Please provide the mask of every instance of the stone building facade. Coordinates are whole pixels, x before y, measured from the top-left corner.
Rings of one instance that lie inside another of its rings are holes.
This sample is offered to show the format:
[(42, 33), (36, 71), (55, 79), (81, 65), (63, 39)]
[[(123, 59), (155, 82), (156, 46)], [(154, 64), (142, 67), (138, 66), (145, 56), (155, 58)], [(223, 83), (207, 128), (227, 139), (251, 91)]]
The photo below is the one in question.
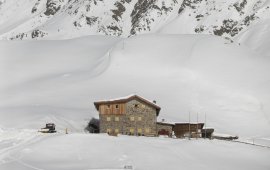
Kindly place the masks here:
[(171, 137), (173, 133), (173, 130), (174, 124), (167, 123), (161, 122), (157, 122), (157, 134), (160, 135), (166, 135)]
[(179, 138), (184, 137), (187, 133), (191, 134), (196, 134), (196, 137), (201, 134), (201, 130), (204, 124), (202, 123), (175, 123), (157, 122), (157, 118), (161, 109), (156, 103), (143, 98), (137, 95), (131, 95), (126, 97), (115, 99), (109, 100), (105, 100), (94, 102), (95, 107), (99, 111), (100, 125), (100, 133), (107, 133), (112, 135), (123, 134), (127, 135), (150, 136), (154, 136), (163, 135), (172, 136), (174, 131), (175, 136)]
[(99, 112), (100, 122), (100, 133), (119, 134), (133, 135), (152, 136), (157, 136), (157, 117), (161, 108), (153, 102), (152, 102), (141, 97), (136, 95), (132, 95), (127, 97), (111, 100), (99, 101), (94, 103), (96, 108)]

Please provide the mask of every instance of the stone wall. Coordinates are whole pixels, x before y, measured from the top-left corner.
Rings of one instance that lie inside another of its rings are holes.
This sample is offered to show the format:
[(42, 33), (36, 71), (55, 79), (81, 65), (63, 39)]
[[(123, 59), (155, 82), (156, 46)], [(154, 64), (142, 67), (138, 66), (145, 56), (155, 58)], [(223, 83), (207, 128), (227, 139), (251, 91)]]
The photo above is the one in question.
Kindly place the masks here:
[(164, 130), (168, 132), (169, 132), (169, 136), (171, 136), (172, 135), (173, 127), (171, 124), (159, 123), (157, 123), (157, 133), (160, 131)]
[[(156, 120), (157, 118), (156, 113), (156, 109), (138, 100), (132, 100), (126, 103), (126, 119), (124, 123), (126, 133), (130, 133), (130, 129), (134, 129), (134, 134), (136, 135), (155, 136), (156, 134)], [(131, 120), (133, 116), (134, 120), (134, 121)], [(140, 119), (141, 117), (141, 121)]]
[(156, 110), (154, 107), (150, 106), (147, 104), (138, 100), (134, 99), (126, 103), (125, 106), (126, 113), (119, 115), (121, 114), (99, 114), (100, 118), (100, 132), (102, 133), (106, 133), (110, 132), (112, 134), (117, 134), (119, 133), (129, 135), (139, 135), (152, 136), (156, 136), (157, 132), (156, 121), (157, 117), (156, 114)]
[[(99, 115), (100, 119), (100, 133), (108, 133), (108, 129), (110, 133), (123, 133), (123, 122), (125, 115), (107, 114), (101, 114)], [(117, 129), (118, 131), (118, 132), (116, 131)]]

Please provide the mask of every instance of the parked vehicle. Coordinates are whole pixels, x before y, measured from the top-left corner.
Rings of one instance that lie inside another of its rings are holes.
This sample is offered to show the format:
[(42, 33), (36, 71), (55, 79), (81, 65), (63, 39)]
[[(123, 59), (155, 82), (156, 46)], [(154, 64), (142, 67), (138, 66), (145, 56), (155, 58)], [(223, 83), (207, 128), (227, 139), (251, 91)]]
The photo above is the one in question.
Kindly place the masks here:
[(47, 122), (46, 127), (40, 129), (42, 130), (39, 130), (39, 132), (44, 133), (55, 133), (56, 132), (55, 128), (55, 124), (53, 123), (48, 123)]

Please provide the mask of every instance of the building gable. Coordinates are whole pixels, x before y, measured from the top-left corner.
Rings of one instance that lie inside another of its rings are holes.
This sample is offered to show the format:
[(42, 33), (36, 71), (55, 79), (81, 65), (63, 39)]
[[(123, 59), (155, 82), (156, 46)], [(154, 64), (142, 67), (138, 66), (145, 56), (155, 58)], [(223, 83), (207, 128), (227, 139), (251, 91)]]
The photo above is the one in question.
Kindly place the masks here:
[(105, 100), (94, 102), (96, 109), (102, 113), (107, 113), (105, 112), (111, 113), (109, 112), (114, 113), (113, 110), (114, 108), (111, 108), (111, 111), (107, 111), (103, 109), (109, 109), (105, 107), (107, 106), (105, 105), (109, 106), (113, 105), (113, 107), (116, 105), (118, 105), (125, 104), (133, 100), (135, 100), (149, 107), (153, 107), (151, 108), (155, 109), (156, 115), (158, 116), (161, 109), (159, 106), (152, 102), (148, 100), (137, 95), (132, 95), (125, 97), (116, 99), (106, 100)]

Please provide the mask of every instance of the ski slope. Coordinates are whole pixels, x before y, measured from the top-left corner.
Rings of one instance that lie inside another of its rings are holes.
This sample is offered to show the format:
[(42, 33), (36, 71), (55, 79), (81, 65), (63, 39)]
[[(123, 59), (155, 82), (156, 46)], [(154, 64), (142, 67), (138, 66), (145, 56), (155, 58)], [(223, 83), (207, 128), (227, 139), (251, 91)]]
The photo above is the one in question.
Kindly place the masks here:
[(256, 25), (249, 28), (251, 29), (249, 29), (237, 37), (237, 41), (242, 44), (247, 46), (257, 52), (262, 56), (270, 58), (270, 51), (269, 47), (270, 43), (270, 19), (265, 19), (261, 21)]
[(262, 57), (258, 53), (238, 44), (232, 44), (218, 37), (203, 35), (144, 35), (126, 39), (98, 36), (90, 36), (82, 38), (68, 40), (48, 41), (1, 41), (0, 50), (1, 55), (0, 114), (0, 126), (4, 128), (23, 128), (38, 129), (47, 122), (56, 122), (57, 127), (60, 131), (67, 128), (74, 132), (83, 131), (89, 118), (99, 116), (92, 103), (97, 100), (122, 97), (134, 93), (156, 101), (162, 109), (159, 119), (164, 118), (168, 121), (181, 122), (188, 121), (188, 113), (191, 112), (191, 121), (197, 121), (196, 115), (199, 114), (199, 121), (204, 122), (205, 114), (207, 118), (207, 126), (214, 127), (217, 132), (248, 137), (269, 137), (269, 105), (269, 63), (268, 58)]
[[(66, 135), (62, 134), (58, 134), (46, 135), (42, 134), (33, 136), (32, 142), (25, 143), (17, 147), (9, 148), (8, 153), (5, 157), (0, 160), (0, 169), (11, 170), (15, 169), (28, 170), (67, 170), (106, 169), (115, 170), (128, 169), (145, 169), (149, 170), (154, 169), (160, 170), (165, 169), (178, 170), (180, 167), (188, 170), (194, 170), (199, 168), (212, 170), (219, 169), (237, 169), (254, 170), (252, 169), (268, 170), (270, 166), (268, 159), (270, 155), (269, 149), (243, 144), (225, 141), (197, 139), (190, 140), (182, 139), (160, 138), (123, 136), (115, 137), (98, 134), (70, 134)], [(25, 135), (31, 133), (32, 132), (25, 132)]]
[[(269, 47), (270, 41), (270, 0), (260, 0), (248, 1), (244, 0), (172, 1), (144, 1), (62, 0), (49, 0), (45, 1), (35, 0), (0, 0), (0, 170), (58, 170), (121, 169), (143, 169), (147, 170), (180, 169), (194, 170), (201, 169), (221, 169), (269, 170), (270, 142), (270, 51)], [(197, 121), (206, 123), (206, 127), (213, 127), (216, 134), (237, 135), (242, 143), (214, 140), (195, 140), (125, 136), (112, 137), (105, 134), (88, 134), (83, 131), (91, 117), (99, 117), (93, 103), (98, 100), (118, 98), (135, 93), (150, 100), (156, 100), (161, 109), (158, 119), (164, 119), (168, 122), (188, 122), (190, 113), (192, 123)], [(58, 133), (54, 134), (41, 134), (36, 131), (49, 122), (55, 122)], [(53, 5), (60, 10), (48, 15), (47, 10)], [(129, 38), (120, 38), (138, 34), (143, 34)], [(211, 35), (219, 33), (221, 37)], [(69, 134), (64, 134), (67, 127)], [(42, 39), (37, 42), (32, 39)], [(5, 39), (14, 39), (6, 42)]]

